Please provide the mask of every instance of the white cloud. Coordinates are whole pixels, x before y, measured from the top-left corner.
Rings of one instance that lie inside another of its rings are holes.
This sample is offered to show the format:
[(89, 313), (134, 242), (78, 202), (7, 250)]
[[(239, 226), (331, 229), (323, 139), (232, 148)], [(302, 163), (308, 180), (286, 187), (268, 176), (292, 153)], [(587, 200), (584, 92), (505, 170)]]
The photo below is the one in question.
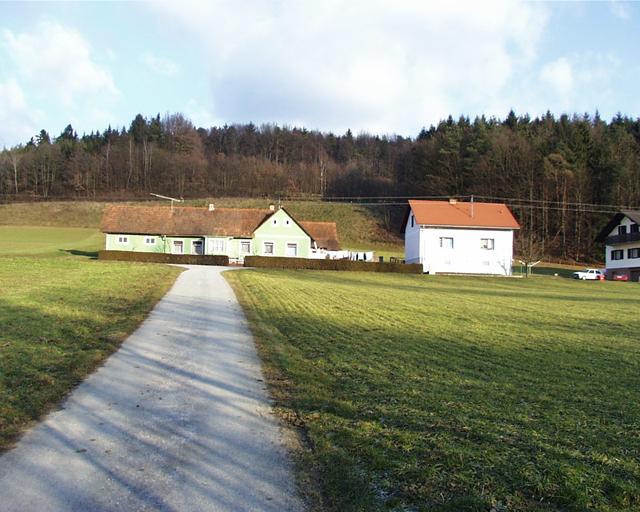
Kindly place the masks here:
[(610, 10), (613, 15), (618, 18), (625, 20), (630, 19), (631, 15), (631, 6), (630, 2), (623, 1), (617, 0), (611, 0), (609, 3)]
[(554, 111), (594, 112), (597, 108), (616, 111), (620, 108), (615, 100), (614, 87), (616, 76), (618, 76), (621, 65), (620, 59), (611, 54), (586, 52), (561, 57), (544, 65), (539, 75), (540, 81), (544, 87), (540, 90), (549, 89), (544, 93), (538, 96), (537, 102), (544, 102), (536, 112), (540, 114), (547, 109)]
[(51, 22), (44, 22), (38, 24), (32, 32), (15, 33), (6, 29), (2, 31), (2, 42), (7, 54), (23, 79), (34, 85), (41, 95), (53, 96), (57, 100), (61, 101), (67, 106), (71, 106), (80, 98), (90, 95), (105, 95), (111, 97), (117, 96), (118, 92), (113, 79), (109, 71), (95, 62), (89, 42), (76, 30)]
[(15, 79), (10, 79), (4, 82), (0, 82), (0, 147), (9, 147), (13, 145), (18, 141), (25, 141), (35, 134), (37, 130), (38, 122), (42, 115), (39, 111), (30, 109), (28, 105), (23, 91)]
[(169, 76), (176, 75), (180, 70), (179, 65), (167, 58), (157, 56), (150, 52), (146, 52), (141, 55), (141, 61), (152, 71), (159, 74)]
[[(384, 132), (416, 133), (421, 126), (468, 109), (481, 112), (500, 102), (512, 82), (536, 60), (538, 44), (548, 17), (546, 6), (505, 1), (481, 2), (403, 2), (399, 4), (385, 0), (270, 3), (255, 0), (238, 7), (226, 2), (197, 3), (191, 2), (149, 4), (163, 16), (181, 25), (207, 50), (211, 82), (214, 116), (230, 122), (239, 121), (299, 123), (311, 128), (342, 130), (348, 128)], [(507, 112), (486, 112), (503, 115)]]
[(541, 70), (540, 77), (542, 81), (553, 88), (558, 93), (564, 96), (569, 94), (573, 91), (574, 83), (573, 69), (571, 64), (567, 58), (562, 57), (545, 65)]

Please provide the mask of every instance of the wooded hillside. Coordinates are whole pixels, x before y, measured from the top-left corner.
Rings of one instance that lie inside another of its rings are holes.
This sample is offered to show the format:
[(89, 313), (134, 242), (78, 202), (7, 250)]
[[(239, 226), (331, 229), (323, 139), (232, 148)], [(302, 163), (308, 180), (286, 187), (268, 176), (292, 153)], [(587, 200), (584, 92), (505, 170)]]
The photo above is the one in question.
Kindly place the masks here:
[(618, 205), (640, 205), (640, 120), (618, 116), (608, 123), (595, 116), (547, 116), (533, 119), (510, 112), (506, 119), (467, 118), (449, 119), (422, 131), (414, 138), (346, 133), (342, 135), (271, 125), (236, 125), (198, 129), (180, 113), (146, 119), (138, 114), (129, 127), (78, 136), (70, 125), (55, 138), (43, 130), (25, 145), (3, 150), (0, 162), (0, 195), (4, 200), (38, 198), (137, 198), (152, 192), (188, 197), (252, 196), (273, 198), (310, 196), (338, 200), (346, 196), (387, 197), (386, 203), (402, 203), (402, 196), (452, 196), (508, 202), (523, 226), (517, 251), (535, 257), (537, 253), (578, 260), (601, 255), (592, 239)]

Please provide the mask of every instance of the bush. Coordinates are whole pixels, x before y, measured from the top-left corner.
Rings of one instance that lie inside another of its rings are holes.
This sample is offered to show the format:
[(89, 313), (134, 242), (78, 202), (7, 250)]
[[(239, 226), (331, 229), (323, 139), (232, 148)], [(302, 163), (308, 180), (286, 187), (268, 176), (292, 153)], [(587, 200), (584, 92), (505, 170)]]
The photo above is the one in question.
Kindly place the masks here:
[(378, 263), (359, 261), (343, 260), (311, 259), (261, 256), (246, 256), (244, 259), (244, 267), (291, 269), (325, 270), (342, 271), (392, 272), (399, 273), (411, 273), (418, 274), (423, 272), (422, 265), (418, 264), (384, 263)]
[(107, 260), (128, 261), (158, 263), (187, 264), (225, 266), (229, 266), (229, 258), (225, 255), (181, 255), (160, 253), (102, 250), (99, 253), (99, 260)]

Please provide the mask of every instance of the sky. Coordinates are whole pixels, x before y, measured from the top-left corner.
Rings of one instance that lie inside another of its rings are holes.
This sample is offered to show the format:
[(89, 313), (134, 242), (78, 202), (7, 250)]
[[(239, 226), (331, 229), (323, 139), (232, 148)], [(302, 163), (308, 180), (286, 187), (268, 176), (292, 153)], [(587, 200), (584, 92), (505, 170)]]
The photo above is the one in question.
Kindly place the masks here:
[(606, 120), (618, 113), (640, 117), (640, 4), (615, 1), (581, 2), (448, 1), (318, 0), (280, 1), (258, 0), (197, 2), (182, 0), (171, 2), (144, 2), (0, 3), (0, 148), (26, 142), (43, 128), (55, 137), (70, 123), (80, 134), (112, 127), (128, 126), (138, 112), (147, 117), (181, 111), (199, 127), (239, 123), (274, 123), (324, 131), (416, 136), (421, 129), (453, 115), (505, 117), (510, 110), (533, 117), (546, 113), (598, 113)]

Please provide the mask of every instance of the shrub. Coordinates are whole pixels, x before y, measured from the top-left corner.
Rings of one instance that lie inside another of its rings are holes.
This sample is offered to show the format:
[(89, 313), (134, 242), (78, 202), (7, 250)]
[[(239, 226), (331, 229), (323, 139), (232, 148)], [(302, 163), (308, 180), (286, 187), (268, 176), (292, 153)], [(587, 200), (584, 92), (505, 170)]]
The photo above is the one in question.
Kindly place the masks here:
[(107, 260), (128, 261), (158, 263), (187, 264), (225, 266), (229, 266), (229, 258), (225, 255), (183, 255), (159, 253), (123, 251), (105, 250), (99, 252), (99, 260)]
[(244, 267), (273, 268), (288, 269), (328, 270), (339, 271), (357, 271), (380, 272), (411, 273), (423, 273), (422, 265), (418, 264), (384, 263), (378, 263), (359, 261), (344, 260), (312, 259), (279, 257), (259, 256), (245, 256), (244, 261)]

